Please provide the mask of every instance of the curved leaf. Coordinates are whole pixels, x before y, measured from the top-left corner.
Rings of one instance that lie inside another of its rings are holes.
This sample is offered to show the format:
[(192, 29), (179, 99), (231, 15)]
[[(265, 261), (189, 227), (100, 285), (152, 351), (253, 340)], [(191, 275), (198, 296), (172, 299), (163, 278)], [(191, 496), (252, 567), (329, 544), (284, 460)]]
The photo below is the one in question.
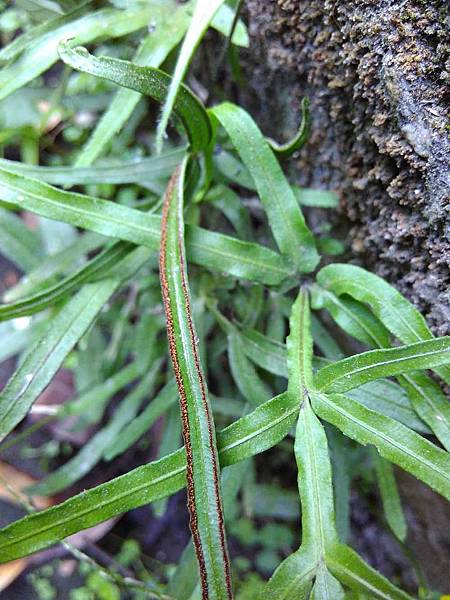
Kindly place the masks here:
[[(188, 25), (189, 3), (181, 4), (173, 0), (167, 0), (163, 3), (157, 2), (152, 2), (151, 27), (152, 31), (144, 40), (132, 60), (134, 64), (144, 66), (159, 67), (180, 41)], [(84, 167), (93, 163), (103, 151), (107, 145), (122, 128), (132, 113), (141, 97), (140, 93), (127, 89), (119, 89), (107, 109), (98, 122), (94, 130), (75, 161), (75, 167)], [(177, 165), (173, 165), (172, 171)]]
[[(168, 75), (155, 67), (141, 66), (123, 60), (106, 57), (95, 57), (87, 52), (83, 47), (72, 48), (70, 42), (66, 42), (59, 45), (59, 52), (61, 59), (75, 69), (106, 79), (124, 87), (134, 90), (150, 97), (159, 102), (163, 102), (166, 98), (172, 78)], [(200, 101), (186, 86), (182, 85), (180, 89), (174, 104), (174, 111), (182, 120), (188, 136), (192, 152), (196, 152), (207, 147), (211, 137), (211, 125), (205, 109)]]
[(310, 112), (309, 107), (310, 105), (308, 97), (304, 97), (301, 103), (302, 120), (298, 131), (293, 139), (283, 144), (280, 144), (269, 138), (268, 141), (272, 150), (278, 158), (287, 158), (302, 148), (306, 142), (310, 134), (311, 122)]
[[(324, 287), (331, 290), (338, 295), (345, 294), (351, 295), (356, 299), (367, 304), (388, 330), (405, 344), (413, 343), (422, 340), (430, 340), (433, 336), (424, 318), (416, 308), (401, 294), (395, 288), (378, 276), (354, 265), (334, 264), (323, 268), (317, 275), (317, 281)], [(450, 367), (442, 367), (435, 370), (446, 382), (450, 384)]]

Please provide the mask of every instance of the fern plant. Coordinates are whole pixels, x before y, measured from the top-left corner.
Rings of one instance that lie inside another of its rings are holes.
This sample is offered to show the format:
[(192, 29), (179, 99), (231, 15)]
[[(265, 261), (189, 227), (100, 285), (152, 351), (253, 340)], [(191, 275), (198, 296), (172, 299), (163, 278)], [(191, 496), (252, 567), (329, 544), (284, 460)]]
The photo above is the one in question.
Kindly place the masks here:
[[(450, 384), (450, 337), (435, 338), (420, 313), (387, 282), (359, 267), (338, 263), (320, 267), (320, 248), (327, 248), (327, 237), (312, 234), (300, 206), (335, 206), (336, 200), (332, 193), (296, 188), (287, 179), (279, 162), (304, 145), (310, 120), (306, 100), (298, 136), (283, 146), (265, 138), (249, 113), (229, 101), (208, 108), (181, 82), (197, 45), (210, 24), (240, 45), (248, 44), (244, 25), (225, 1), (188, 3), (149, 0), (99, 8), (96, 3), (44, 2), (37, 14), (17, 9), (24, 31), (1, 50), (0, 93), (3, 108), (13, 111), (14, 102), (23, 101), (32, 121), (5, 128), (3, 145), (20, 147), (23, 161), (0, 159), (0, 185), (2, 250), (26, 275), (6, 292), (0, 311), (4, 344), (1, 359), (21, 353), (21, 361), (0, 395), (0, 431), (4, 449), (22, 441), (29, 430), (12, 435), (63, 365), (69, 365), (79, 379), (78, 396), (58, 408), (39, 424), (72, 415), (97, 430), (77, 454), (26, 491), (30, 497), (60, 493), (92, 471), (100, 461), (113, 461), (140, 440), (162, 414), (166, 425), (160, 447), (166, 451), (156, 460), (78, 494), (53, 507), (30, 514), (0, 530), (0, 561), (9, 562), (60, 542), (68, 536), (137, 507), (162, 500), (186, 486), (192, 539), (168, 585), (152, 581), (148, 597), (232, 599), (233, 582), (226, 536), (227, 518), (256, 456), (293, 435), (301, 510), (300, 548), (280, 563), (267, 583), (258, 589), (261, 599), (311, 598), (317, 600), (348, 598), (408, 599), (410, 595), (379, 574), (345, 543), (345, 517), (337, 513), (339, 486), (333, 483), (331, 440), (349, 439), (369, 447), (389, 526), (400, 541), (405, 541), (406, 525), (391, 464), (397, 465), (450, 499), (450, 411), (448, 401), (430, 371)], [(84, 90), (92, 90), (93, 105), (104, 112), (91, 132), (73, 131), (80, 149), (66, 164), (36, 165), (40, 141), (48, 135), (50, 120), (71, 122), (84, 103)], [(134, 133), (146, 110), (145, 96), (164, 104), (153, 156), (143, 157)], [(65, 66), (55, 89), (49, 94), (39, 77), (60, 59)], [(335, 338), (339, 329), (366, 349), (346, 357)], [(45, 248), (55, 232), (56, 221), (70, 240), (52, 254)], [(172, 77), (159, 68), (185, 36)], [(241, 199), (256, 192), (263, 213), (251, 214)], [(172, 112), (179, 133), (175, 144), (162, 136)], [(18, 215), (23, 210), (37, 215), (38, 231), (30, 232)], [(116, 411), (106, 420), (108, 401), (119, 390), (125, 390)], [(32, 115), (35, 100), (45, 103), (45, 114)], [(79, 46), (102, 39), (94, 54)], [(336, 324), (330, 331), (323, 325), (325, 313)], [(14, 329), (17, 319), (26, 319), (27, 330)], [(180, 421), (185, 447), (177, 447)], [(190, 567), (195, 555), (198, 569)]]

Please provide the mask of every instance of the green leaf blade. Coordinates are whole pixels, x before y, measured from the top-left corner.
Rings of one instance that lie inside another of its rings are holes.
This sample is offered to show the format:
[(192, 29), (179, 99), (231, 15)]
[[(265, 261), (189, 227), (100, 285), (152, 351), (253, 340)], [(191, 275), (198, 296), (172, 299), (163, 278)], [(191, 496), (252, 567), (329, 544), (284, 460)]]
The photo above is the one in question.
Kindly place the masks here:
[(58, 59), (58, 46), (60, 42), (68, 38), (75, 38), (78, 44), (89, 43), (106, 33), (109, 38), (122, 36), (147, 26), (148, 22), (151, 17), (151, 8), (147, 7), (143, 9), (123, 10), (104, 9), (86, 15), (74, 20), (61, 19), (60, 27), (50, 30), (34, 40), (16, 60), (4, 66), (0, 73), (0, 99), (3, 99), (38, 76), (52, 66)]
[(220, 483), (220, 475), (214, 424), (205, 381), (200, 362), (197, 346), (197, 337), (192, 317), (184, 244), (183, 197), (184, 180), (186, 161), (175, 172), (170, 181), (165, 196), (161, 233), (160, 272), (161, 285), (166, 317), (169, 348), (179, 392), (184, 439), (186, 448), (188, 507), (190, 515), (190, 525), (199, 568), (202, 594), (213, 599), (232, 598), (231, 577), (225, 532)]
[(370, 444), (374, 445), (382, 456), (420, 479), (446, 498), (450, 500), (450, 455), (403, 425), (377, 412), (370, 410), (356, 402), (347, 396), (338, 394), (316, 394), (313, 400), (313, 406), (319, 416), (337, 427), (346, 435), (363, 445)]
[[(128, 473), (75, 496), (63, 503), (51, 508), (23, 518), (0, 530), (0, 562), (7, 562), (49, 546), (76, 532), (102, 522), (116, 515), (170, 495), (183, 488), (186, 483), (185, 469), (186, 465), (184, 448), (163, 458), (133, 470)], [(218, 433), (219, 458), (222, 467), (237, 463), (274, 446), (285, 437), (295, 422), (298, 412), (298, 404), (293, 402), (287, 394), (282, 394), (267, 402)]]
[(310, 272), (317, 264), (319, 259), (312, 234), (306, 225), (297, 201), (281, 169), (268, 144), (249, 114), (242, 109), (230, 103), (222, 103), (211, 111), (228, 133), (234, 146), (254, 179), (258, 193), (266, 211), (273, 234), (281, 251), (288, 256), (301, 271)]
[(163, 139), (169, 120), (172, 110), (176, 110), (176, 106), (180, 93), (183, 88), (182, 81), (194, 53), (210, 23), (216, 13), (224, 2), (224, 0), (196, 0), (196, 4), (194, 10), (187, 32), (182, 44), (173, 76), (164, 103), (161, 114), (161, 118), (158, 124), (156, 136), (156, 147), (157, 153), (161, 152), (163, 143)]
[(50, 330), (30, 348), (25, 359), (4, 388), (0, 395), (0, 439), (4, 438), (22, 419), (38, 396), (46, 387), (60, 366), (68, 353), (85, 332), (104, 304), (118, 286), (117, 282), (113, 280), (108, 280), (95, 284), (91, 284), (84, 287), (66, 306), (52, 322)]
[(315, 384), (320, 390), (332, 392), (342, 392), (379, 378), (399, 375), (409, 370), (426, 369), (450, 363), (450, 336), (429, 340), (395, 348), (368, 351), (342, 360), (322, 368), (315, 377)]
[(385, 600), (412, 600), (412, 597), (395, 586), (391, 583), (383, 576), (373, 569), (362, 560), (357, 553), (347, 546), (340, 544), (335, 550), (328, 560), (328, 565), (332, 573), (343, 583), (353, 589), (369, 595), (370, 599)]
[[(154, 4), (151, 19), (153, 31), (143, 42), (133, 58), (133, 63), (142, 66), (159, 67), (180, 41), (187, 27), (189, 6), (172, 1), (167, 1), (163, 4)], [(132, 113), (141, 97), (140, 93), (127, 89), (120, 89), (116, 94), (107, 110), (102, 116), (88, 140), (82, 149), (75, 163), (75, 167), (84, 167), (92, 164), (104, 150), (113, 137), (123, 126)]]
[[(318, 283), (338, 295), (347, 294), (362, 302), (367, 304), (389, 331), (405, 344), (415, 343), (421, 340), (428, 340), (434, 337), (421, 313), (401, 294), (395, 288), (378, 276), (354, 265), (334, 264), (323, 268), (318, 274), (317, 279)], [(435, 370), (447, 383), (450, 383), (450, 368), (445, 366)]]
[[(97, 198), (71, 192), (63, 191), (36, 180), (15, 174), (0, 168), (0, 198), (43, 216), (61, 221), (108, 236), (139, 244), (155, 250), (159, 247), (161, 220), (160, 216), (147, 214), (134, 209)], [(279, 254), (265, 247), (194, 226), (186, 225), (187, 256), (189, 260), (207, 267), (227, 272), (235, 276), (257, 281), (269, 285), (275, 285), (292, 276), (292, 268)]]
[[(106, 57), (95, 57), (91, 55), (82, 47), (72, 48), (70, 43), (66, 42), (59, 45), (59, 53), (62, 60), (74, 69), (109, 80), (117, 84), (149, 96), (159, 102), (163, 102), (167, 95), (171, 81), (171, 77), (157, 68), (137, 65), (128, 61)], [(196, 152), (207, 147), (211, 137), (211, 125), (205, 109), (199, 99), (185, 86), (181, 86), (174, 105), (174, 110), (183, 122), (188, 136), (192, 152)]]

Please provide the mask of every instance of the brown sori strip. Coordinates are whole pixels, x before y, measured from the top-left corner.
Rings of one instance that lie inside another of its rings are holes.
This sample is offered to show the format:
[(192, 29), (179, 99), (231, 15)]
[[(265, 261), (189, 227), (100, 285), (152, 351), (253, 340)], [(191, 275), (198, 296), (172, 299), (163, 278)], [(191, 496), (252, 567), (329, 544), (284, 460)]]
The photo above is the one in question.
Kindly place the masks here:
[[(208, 600), (208, 586), (205, 560), (199, 531), (195, 497), (193, 471), (193, 458), (187, 406), (187, 399), (178, 359), (175, 338), (172, 310), (170, 302), (169, 289), (166, 272), (167, 228), (168, 213), (174, 188), (178, 183), (180, 171), (180, 166), (172, 176), (165, 194), (162, 217), (160, 256), (160, 274), (163, 300), (165, 309), (169, 348), (179, 392), (184, 442), (186, 451), (187, 463), (187, 485), (188, 507), (190, 518), (190, 526), (199, 567), (202, 593), (202, 600)], [(232, 598), (231, 574), (228, 555), (226, 547), (224, 523), (220, 492), (219, 473), (214, 441), (214, 434), (211, 415), (206, 396), (206, 388), (200, 364), (187, 284), (185, 276), (185, 265), (183, 243), (183, 232), (179, 229), (178, 236), (178, 242), (180, 257), (181, 280), (188, 323), (191, 344), (202, 397), (202, 401), (206, 416), (208, 425), (210, 453), (212, 458), (216, 507), (219, 521), (220, 541), (225, 569), (227, 592), (228, 598)]]

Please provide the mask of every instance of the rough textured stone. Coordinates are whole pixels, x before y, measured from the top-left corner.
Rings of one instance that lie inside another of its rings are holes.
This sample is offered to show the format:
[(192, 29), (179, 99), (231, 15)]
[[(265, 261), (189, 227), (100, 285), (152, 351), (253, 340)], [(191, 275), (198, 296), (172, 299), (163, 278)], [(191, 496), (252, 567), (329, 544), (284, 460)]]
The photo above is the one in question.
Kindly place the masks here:
[(448, 55), (448, 17), (445, 0), (355, 0), (349, 3), (326, 0), (247, 0), (245, 6), (252, 41), (246, 68), (250, 91), (241, 99), (258, 119), (267, 133), (278, 138), (292, 136), (297, 121), (299, 100), (304, 93), (310, 97), (314, 119), (313, 135), (310, 142), (295, 164), (299, 181), (306, 185), (337, 189), (342, 194), (341, 213), (348, 220), (351, 259), (373, 270), (395, 285), (421, 309), (437, 334), (450, 333), (449, 285), (450, 281), (450, 200), (448, 94), (450, 63)]

